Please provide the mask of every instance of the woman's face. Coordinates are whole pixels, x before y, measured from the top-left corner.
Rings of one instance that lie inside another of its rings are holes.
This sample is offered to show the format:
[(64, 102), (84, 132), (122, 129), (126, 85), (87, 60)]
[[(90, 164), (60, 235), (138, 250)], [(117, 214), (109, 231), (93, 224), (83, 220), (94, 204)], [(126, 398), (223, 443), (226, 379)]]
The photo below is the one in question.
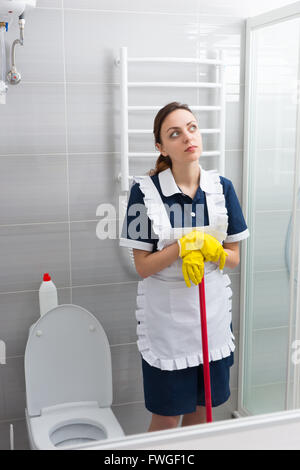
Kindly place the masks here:
[(195, 116), (189, 111), (183, 109), (179, 109), (170, 113), (165, 119), (161, 127), (161, 131), (160, 135), (161, 139), (161, 144), (157, 143), (156, 146), (162, 155), (166, 156), (170, 156), (173, 164), (176, 163), (180, 164), (197, 161), (202, 153), (202, 138)]

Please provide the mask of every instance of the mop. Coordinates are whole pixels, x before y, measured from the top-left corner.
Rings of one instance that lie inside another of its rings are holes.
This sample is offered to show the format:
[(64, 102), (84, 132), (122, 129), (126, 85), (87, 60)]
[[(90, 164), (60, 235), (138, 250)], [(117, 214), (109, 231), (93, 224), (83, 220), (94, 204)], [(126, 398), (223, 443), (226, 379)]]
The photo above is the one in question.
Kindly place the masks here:
[(210, 372), (209, 358), (208, 345), (207, 324), (206, 317), (206, 311), (205, 292), (204, 275), (201, 282), (199, 285), (200, 311), (202, 343), (203, 361), (204, 384), (205, 394), (206, 419), (207, 423), (212, 422), (212, 410), (211, 395)]

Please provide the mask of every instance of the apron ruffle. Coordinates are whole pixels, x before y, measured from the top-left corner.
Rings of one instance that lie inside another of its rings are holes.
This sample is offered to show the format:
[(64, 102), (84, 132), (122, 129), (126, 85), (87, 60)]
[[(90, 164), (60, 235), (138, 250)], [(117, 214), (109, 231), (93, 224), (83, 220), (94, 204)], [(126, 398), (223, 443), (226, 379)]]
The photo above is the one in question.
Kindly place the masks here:
[(144, 201), (148, 217), (152, 221), (152, 225), (154, 233), (158, 236), (158, 240), (157, 249), (161, 250), (165, 247), (164, 240), (170, 239), (171, 229), (172, 229), (169, 218), (158, 191), (151, 178), (149, 177), (135, 177), (134, 180), (135, 182), (139, 183), (141, 192), (144, 194)]
[[(169, 359), (160, 356), (155, 353), (155, 348), (151, 343), (149, 337), (147, 325), (147, 317), (145, 314), (145, 287), (146, 283), (145, 280), (138, 282), (137, 308), (135, 312), (136, 319), (139, 323), (137, 326), (137, 333), (138, 337), (137, 346), (144, 359), (152, 366), (160, 369), (169, 371), (183, 369), (190, 367), (194, 367), (203, 364), (203, 358), (202, 349), (199, 348), (199, 352)], [(235, 338), (231, 330), (229, 330), (222, 346), (213, 349), (209, 349), (209, 361), (216, 361), (228, 357), (235, 349), (235, 345), (233, 341)], [(228, 300), (228, 313), (231, 318), (232, 300), (232, 291), (230, 287), (231, 283), (230, 279), (228, 275), (223, 275), (224, 284), (226, 289), (226, 296)], [(199, 333), (199, 344), (201, 347), (200, 330), (200, 310), (199, 312), (199, 323), (198, 327)]]

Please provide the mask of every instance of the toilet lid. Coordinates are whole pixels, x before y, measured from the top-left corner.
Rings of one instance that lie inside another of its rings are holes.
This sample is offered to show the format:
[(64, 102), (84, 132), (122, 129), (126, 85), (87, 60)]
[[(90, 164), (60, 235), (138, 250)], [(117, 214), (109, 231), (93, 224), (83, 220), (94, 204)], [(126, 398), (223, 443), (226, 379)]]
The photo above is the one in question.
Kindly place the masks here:
[(27, 408), (29, 416), (40, 416), (42, 408), (64, 403), (90, 401), (97, 401), (100, 407), (109, 407), (112, 403), (112, 384), (111, 353), (107, 337), (101, 325), (95, 317), (85, 309), (75, 305), (68, 304), (56, 307), (42, 316), (32, 328), (30, 332), (25, 352), (25, 373)]

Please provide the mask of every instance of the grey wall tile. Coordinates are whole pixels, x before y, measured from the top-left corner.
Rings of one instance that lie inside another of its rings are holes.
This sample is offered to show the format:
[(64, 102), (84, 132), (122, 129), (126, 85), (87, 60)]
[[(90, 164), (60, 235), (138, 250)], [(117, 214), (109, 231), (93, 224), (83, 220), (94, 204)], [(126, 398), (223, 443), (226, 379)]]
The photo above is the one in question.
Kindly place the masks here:
[(205, 14), (212, 14), (216, 15), (225, 14), (229, 16), (239, 16), (245, 18), (260, 14), (267, 11), (275, 9), (293, 2), (293, 0), (254, 0), (251, 2), (241, 2), (238, 0), (226, 0), (226, 3), (222, 0), (199, 0), (198, 3), (199, 11)]
[[(32, 325), (40, 318), (39, 303), (39, 295), (38, 291), (32, 291), (28, 292), (24, 292), (0, 295), (0, 322), (1, 328), (0, 339), (6, 343), (6, 353), (7, 357), (24, 355), (30, 327)], [(71, 289), (67, 288), (68, 289), (58, 289), (58, 304), (71, 303)], [(54, 278), (52, 279), (56, 282)]]
[(102, 0), (100, 3), (99, 0), (64, 0), (64, 8), (69, 9), (85, 9), (127, 11), (154, 12), (166, 12), (176, 14), (196, 13), (198, 4), (198, 0), (191, 0), (187, 3), (184, 3), (180, 0), (164, 0), (164, 2), (157, 0), (152, 0), (151, 3), (147, 0)]
[(73, 84), (68, 84), (67, 89), (67, 108), (68, 130), (68, 149), (70, 153), (111, 152), (119, 151), (119, 146), (116, 140), (117, 129), (119, 128), (119, 112), (115, 108), (119, 109), (119, 92), (118, 87), (113, 85)]
[(67, 170), (67, 159), (65, 155), (57, 156), (53, 155), (49, 156), (10, 156), (0, 157), (0, 208), (1, 218), (0, 225), (29, 223), (67, 221), (68, 219)]
[(0, 420), (24, 418), (25, 414), (26, 401), (25, 394), (25, 383), (24, 360), (24, 356), (19, 356), (17, 357), (9, 358), (6, 365), (0, 369), (0, 382), (3, 394), (5, 406), (4, 413), (0, 418)]
[(113, 384), (113, 404), (116, 405), (123, 403), (127, 403), (144, 400), (143, 386), (141, 357), (136, 344), (117, 346), (111, 348), (112, 360)]
[(10, 445), (10, 423), (13, 427), (14, 445), (14, 450), (30, 450), (30, 446), (27, 432), (26, 423), (25, 419), (18, 419), (14, 420), (11, 420), (0, 423), (0, 450), (11, 450)]
[(199, 15), (198, 19), (199, 23), (199, 39), (198, 50), (203, 53), (207, 51), (216, 53), (216, 50), (222, 49), (224, 54), (224, 59), (232, 55), (233, 48), (236, 56), (240, 55), (241, 41), (241, 37), (244, 33), (245, 25), (245, 21), (242, 19), (232, 17), (208, 15)]
[[(0, 450), (10, 450), (10, 430), (9, 423), (7, 422), (0, 422)], [(0, 412), (1, 414), (1, 410)]]
[(131, 56), (156, 56), (169, 55), (177, 57), (197, 57), (198, 25), (195, 18), (191, 16), (179, 15), (175, 16), (169, 15), (147, 15), (136, 13), (119, 13), (79, 11), (66, 10), (65, 15), (65, 25), (66, 69), (68, 82), (105, 82), (110, 83), (118, 80), (118, 70), (114, 63), (114, 59), (119, 56), (119, 50), (122, 45), (128, 47)]
[(133, 403), (113, 406), (112, 409), (120, 424), (126, 436), (132, 434), (145, 433), (148, 429), (151, 421), (152, 415), (145, 407), (144, 402)]
[(62, 4), (63, 0), (37, 0), (37, 8), (62, 8)]
[(0, 119), (1, 123), (0, 132), (0, 155), (23, 154), (36, 154), (65, 153), (66, 149), (65, 122), (65, 111), (64, 88), (63, 84), (28, 84), (23, 82), (15, 87), (10, 87), (7, 97), (7, 104), (0, 107)]
[(97, 222), (73, 222), (71, 226), (72, 272), (72, 285), (75, 286), (101, 284), (106, 284), (118, 282), (125, 282), (137, 280), (139, 279), (138, 275), (129, 268), (129, 261), (123, 258), (124, 248), (120, 247), (118, 239), (111, 239), (101, 240), (97, 238), (96, 233)]
[(28, 435), (27, 431), (26, 420), (19, 419), (12, 422), (13, 426), (14, 434), (14, 449), (17, 450), (30, 450), (30, 447)]
[[(165, 81), (169, 82), (174, 81), (197, 81), (198, 79), (204, 81), (209, 81), (207, 78), (211, 75), (212, 67), (204, 64), (186, 63), (181, 63), (162, 61), (164, 62), (157, 62), (129, 63), (128, 70), (128, 81), (132, 82), (141, 81)], [(176, 56), (174, 52), (168, 51), (164, 51), (163, 44), (158, 57), (181, 57), (180, 50), (178, 50)], [(146, 57), (141, 51), (136, 51), (128, 46), (128, 57)], [(115, 67), (115, 77), (118, 82), (120, 81), (120, 67), (119, 65)], [(120, 58), (120, 51), (118, 50), (115, 57)], [(182, 93), (183, 89), (176, 89), (177, 92)]]
[(69, 235), (68, 224), (62, 223), (55, 224), (28, 225), (10, 226), (0, 226), (0, 236), (1, 240), (0, 249), (1, 264), (2, 268), (0, 274), (0, 292), (13, 292), (27, 290), (36, 290), (39, 288), (42, 274), (49, 271), (57, 287), (70, 287), (69, 270)]
[(83, 307), (90, 311), (99, 321), (103, 327), (107, 336), (111, 346), (129, 343), (136, 343), (137, 339), (136, 330), (137, 322), (135, 316), (136, 305), (137, 285), (136, 281), (131, 283), (126, 283), (106, 285), (75, 287), (72, 290), (72, 303)]
[(226, 150), (239, 150), (243, 149), (244, 129), (244, 98), (243, 91), (241, 91), (245, 88), (241, 85), (241, 90), (238, 94), (227, 96), (226, 105), (226, 123), (225, 146)]
[[(6, 413), (6, 404), (4, 392), (4, 370), (7, 364), (3, 365), (4, 364), (0, 364), (0, 426), (1, 424), (1, 420), (5, 419)], [(2, 442), (2, 439), (3, 437), (0, 433), (0, 442)], [(5, 439), (4, 442), (6, 442)]]
[[(16, 53), (16, 62), (17, 68), (22, 76), (22, 81), (28, 81), (39, 82), (43, 81), (50, 82), (64, 82), (63, 43), (62, 10), (50, 10), (34, 9), (29, 11), (26, 17), (24, 40), (24, 47), (17, 46)], [(7, 43), (10, 47), (15, 38), (19, 38), (19, 26), (16, 20), (9, 28), (6, 38)]]
[(118, 198), (120, 186), (117, 182), (117, 177), (120, 171), (120, 167), (121, 163), (119, 154), (105, 153), (107, 154), (87, 155), (70, 155), (69, 160), (70, 207), (70, 217), (71, 221), (96, 219), (96, 212), (99, 204), (108, 203), (113, 205), (116, 209), (116, 218), (118, 215)]
[(242, 196), (243, 189), (242, 184), (243, 162), (243, 150), (230, 150), (225, 152), (225, 172), (224, 176), (232, 181), (235, 191), (238, 197), (241, 206), (243, 201)]

